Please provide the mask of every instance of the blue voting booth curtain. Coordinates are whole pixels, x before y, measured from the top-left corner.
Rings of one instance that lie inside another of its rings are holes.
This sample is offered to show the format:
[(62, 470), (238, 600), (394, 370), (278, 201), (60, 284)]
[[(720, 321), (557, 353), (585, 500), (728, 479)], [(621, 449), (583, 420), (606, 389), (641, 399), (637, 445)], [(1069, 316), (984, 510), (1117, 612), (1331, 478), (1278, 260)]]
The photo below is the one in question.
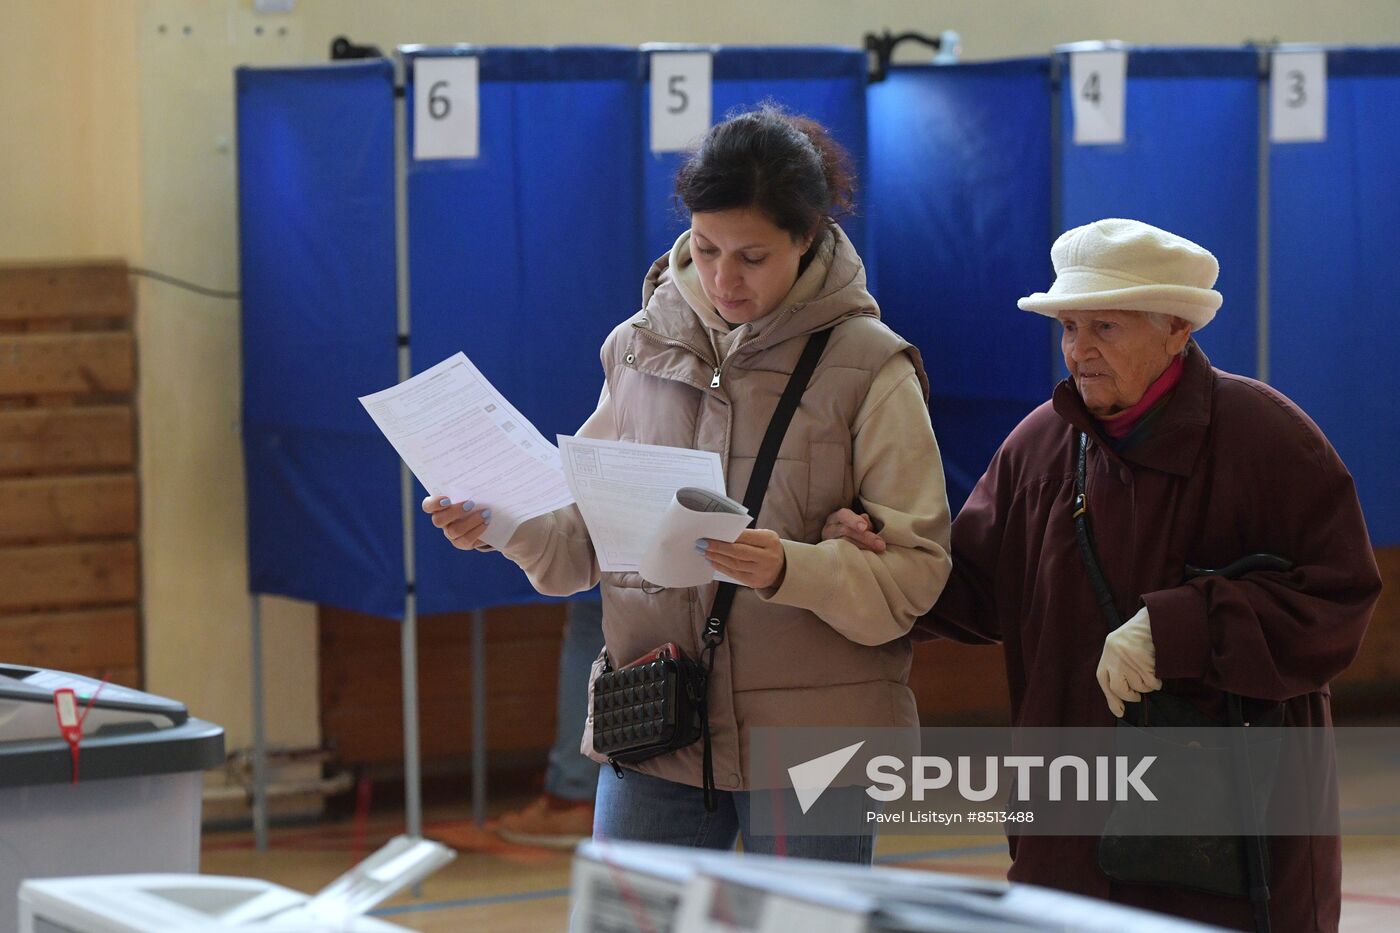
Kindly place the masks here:
[[(637, 310), (645, 266), (640, 260), (640, 82), (637, 50), (613, 48), (471, 50), (480, 57), (480, 155), (472, 160), (410, 160), (408, 180), (409, 254), (413, 372), (418, 373), (460, 350), (551, 442), (558, 433), (573, 434), (595, 407), (603, 382), (598, 350), (612, 328)], [(455, 551), (421, 513), (415, 525), (418, 606), (423, 613), (459, 611), (540, 600), (523, 573), (502, 555)]]
[(870, 155), (869, 219), (878, 273), (878, 298), (884, 321), (921, 350), (931, 382), (931, 417), (939, 440), (952, 508), (959, 509), (1002, 440), (1024, 415), (1050, 395), (1052, 355), (1049, 320), (1017, 310), (1016, 299), (1049, 285), (1050, 199), (1050, 96), (1048, 59), (966, 65), (896, 67), (869, 89)]
[(1136, 49), (1128, 52), (1124, 142), (1115, 145), (1074, 144), (1073, 98), (1084, 89), (1071, 87), (1069, 55), (1059, 55), (1061, 75), (1061, 231), (1105, 217), (1132, 218), (1156, 225), (1201, 244), (1215, 255), (1222, 266), (1217, 286), (1225, 301), (1216, 319), (1197, 338), (1215, 366), (1247, 376), (1257, 375), (1258, 181), (1259, 136), (1258, 57), (1254, 50)]
[(1400, 424), (1394, 411), (1400, 391), (1400, 332), (1396, 312), (1400, 290), (1400, 91), (1400, 49), (1335, 51), (1328, 54), (1326, 139), (1322, 142), (1273, 143), (1270, 148), (1269, 279), (1270, 382), (1301, 405), (1326, 433), (1355, 478), (1374, 546), (1400, 545)]
[[(751, 109), (768, 100), (777, 103), (790, 112), (809, 117), (823, 124), (850, 154), (863, 188), (866, 166), (866, 59), (864, 53), (848, 48), (746, 47), (716, 49), (712, 62), (712, 119), (716, 124), (735, 111)], [(686, 155), (682, 153), (654, 153), (650, 151), (650, 83), (642, 88), (642, 125), (639, 145), (644, 172), (642, 261), (648, 263), (669, 250), (678, 236), (689, 226), (689, 219), (674, 197), (674, 177)], [(867, 249), (866, 218), (859, 213), (841, 223), (862, 256)], [(647, 54), (643, 53), (643, 81), (648, 81)], [(857, 191), (858, 203), (866, 200), (862, 191)]]
[(356, 398), (395, 383), (394, 108), (392, 67), (385, 61), (287, 69), (239, 69), (237, 73), (238, 168), (242, 305), (243, 425), (247, 489), (249, 586), (253, 592), (284, 595), (387, 616), (403, 614), (404, 582), (398, 460)]

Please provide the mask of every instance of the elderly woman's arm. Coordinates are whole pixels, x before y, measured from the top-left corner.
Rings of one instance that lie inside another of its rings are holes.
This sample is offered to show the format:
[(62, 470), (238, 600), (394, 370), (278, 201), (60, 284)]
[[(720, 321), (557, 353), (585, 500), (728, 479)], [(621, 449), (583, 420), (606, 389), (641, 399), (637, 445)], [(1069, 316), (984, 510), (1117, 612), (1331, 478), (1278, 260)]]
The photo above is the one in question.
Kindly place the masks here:
[(853, 426), (853, 467), (857, 494), (879, 530), (885, 546), (879, 553), (862, 550), (847, 540), (833, 539), (811, 544), (783, 540), (785, 572), (777, 587), (757, 591), (763, 599), (808, 609), (847, 638), (861, 644), (878, 645), (904, 636), (940, 595), (951, 568), (949, 552), (950, 518), (939, 452), (918, 378), (910, 359), (902, 353), (885, 365), (877, 375)]
[(1218, 430), (1228, 445), (1217, 468), (1237, 477), (1246, 497), (1235, 506), (1239, 557), (1253, 550), (1269, 550), (1294, 562), (1291, 572), (1252, 572), (1236, 580), (1202, 576), (1185, 584), (1142, 595), (1149, 616), (1158, 677), (1198, 679), (1213, 687), (1254, 698), (1282, 700), (1321, 689), (1353, 662), (1382, 586), (1353, 479), (1332, 447), (1311, 423), (1263, 389), (1245, 388), (1235, 393), (1269, 395), (1270, 402), (1250, 408), (1217, 404)]

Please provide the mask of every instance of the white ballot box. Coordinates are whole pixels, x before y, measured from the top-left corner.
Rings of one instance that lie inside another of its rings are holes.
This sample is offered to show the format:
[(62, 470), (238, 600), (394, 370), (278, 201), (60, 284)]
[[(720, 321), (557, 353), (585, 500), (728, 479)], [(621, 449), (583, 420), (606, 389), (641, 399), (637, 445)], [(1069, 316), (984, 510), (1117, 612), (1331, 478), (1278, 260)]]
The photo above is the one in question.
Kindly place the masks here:
[(581, 844), (575, 854), (571, 895), (573, 933), (621, 933), (625, 931), (668, 930), (678, 933), (785, 933), (792, 930), (819, 930), (828, 933), (960, 933), (1069, 930), (1110, 933), (1129, 929), (1143, 933), (1183, 933), (1218, 929), (1045, 888), (955, 875), (890, 868), (868, 868), (817, 861), (629, 843), (586, 842)]
[[(28, 878), (129, 872), (193, 872), (199, 869), (202, 772), (224, 762), (224, 735), (221, 727), (192, 718), (181, 703), (64, 672), (0, 664), (0, 933), (16, 930), (17, 889)], [(73, 750), (60, 732), (60, 712), (79, 716), (71, 734), (77, 741), (77, 783)]]

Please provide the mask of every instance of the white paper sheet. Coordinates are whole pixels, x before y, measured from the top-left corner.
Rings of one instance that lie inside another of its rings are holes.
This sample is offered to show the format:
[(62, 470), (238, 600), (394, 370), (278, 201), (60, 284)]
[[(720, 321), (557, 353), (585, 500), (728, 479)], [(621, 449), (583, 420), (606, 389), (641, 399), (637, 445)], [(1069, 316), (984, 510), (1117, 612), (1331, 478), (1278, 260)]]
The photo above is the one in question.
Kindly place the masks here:
[(399, 385), (360, 398), (361, 403), (431, 496), (447, 496), (454, 502), (469, 500), (492, 509), (492, 519), (481, 539), (496, 548), (504, 547), (520, 523), (574, 502), (560, 467), (559, 451), (493, 387), (461, 351)]
[[(680, 488), (693, 487), (723, 496), (724, 478), (718, 454), (707, 451), (562, 436), (558, 438), (565, 476), (588, 528), (601, 570), (608, 572), (637, 572), (658, 585), (689, 586), (719, 579), (694, 549), (696, 538), (705, 537), (733, 541), (749, 522), (746, 513), (740, 523), (728, 512), (700, 512), (684, 508), (672, 519), (698, 531), (669, 531), (663, 524)], [(663, 541), (666, 553), (646, 566), (670, 579), (695, 581), (669, 584), (647, 575), (641, 563), (649, 548), (654, 549)]]
[(660, 586), (676, 588), (704, 585), (712, 580), (728, 580), (724, 575), (715, 572), (694, 546), (699, 538), (708, 538), (732, 543), (749, 524), (751, 517), (744, 505), (720, 493), (695, 487), (685, 487), (676, 491), (661, 520), (643, 547), (639, 570), (644, 579)]

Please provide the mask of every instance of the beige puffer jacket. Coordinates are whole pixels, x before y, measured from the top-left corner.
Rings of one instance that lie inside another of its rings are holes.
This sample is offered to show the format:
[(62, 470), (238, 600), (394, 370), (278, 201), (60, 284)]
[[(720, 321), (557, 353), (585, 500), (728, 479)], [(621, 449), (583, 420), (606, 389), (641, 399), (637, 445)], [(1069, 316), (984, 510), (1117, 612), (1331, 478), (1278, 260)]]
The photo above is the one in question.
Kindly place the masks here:
[[(725, 641), (717, 653), (708, 694), (716, 786), (729, 790), (753, 788), (748, 730), (756, 726), (918, 726), (914, 697), (906, 685), (911, 655), (906, 635), (915, 620), (933, 604), (949, 574), (949, 520), (941, 466), (926, 409), (927, 385), (917, 351), (880, 322), (878, 308), (865, 288), (864, 266), (843, 232), (833, 227), (833, 238), (806, 273), (820, 278), (811, 300), (782, 305), (719, 361), (703, 322), (674, 281), (669, 262), (684, 249), (657, 260), (647, 278), (644, 309), (613, 330), (601, 353), (607, 384), (599, 410), (580, 433), (625, 441), (715, 451), (725, 466), (727, 493), (742, 500), (766, 426), (809, 334), (832, 328), (832, 337), (785, 435), (757, 524), (782, 536), (788, 565), (781, 586), (769, 592), (740, 587), (731, 612)], [(659, 590), (634, 573), (601, 573), (607, 653), (621, 665), (670, 640), (698, 659), (704, 625), (717, 586)], [(563, 594), (588, 588), (600, 577), (581, 519), (572, 507), (525, 523), (505, 549), (542, 591)], [(885, 553), (861, 552), (845, 541), (820, 541), (823, 519), (859, 496), (888, 543)], [(698, 744), (633, 766), (661, 778), (698, 786), (703, 778)]]

